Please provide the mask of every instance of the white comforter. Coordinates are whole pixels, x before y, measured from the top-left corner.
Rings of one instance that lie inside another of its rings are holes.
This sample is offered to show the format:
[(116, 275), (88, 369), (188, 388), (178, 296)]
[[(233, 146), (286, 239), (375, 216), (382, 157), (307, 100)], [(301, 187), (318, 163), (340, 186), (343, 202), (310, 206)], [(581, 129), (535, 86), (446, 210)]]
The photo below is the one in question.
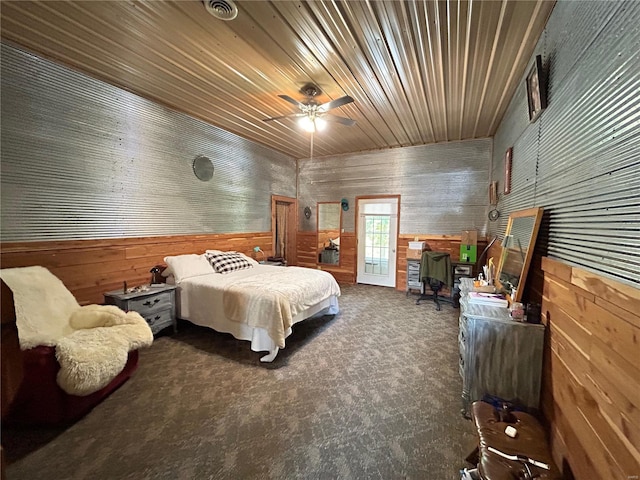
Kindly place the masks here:
[(332, 296), (340, 294), (340, 289), (332, 275), (323, 271), (297, 267), (280, 268), (272, 272), (258, 273), (250, 277), (240, 279), (224, 287), (223, 302), (225, 315), (231, 320), (266, 329), (278, 347), (283, 348), (285, 344), (285, 332), (291, 327), (293, 319), (298, 313), (311, 307)]
[[(207, 326), (217, 330), (231, 333), (238, 338), (249, 340), (255, 339), (244, 330), (245, 325), (255, 332), (263, 329), (267, 332), (275, 347), (283, 348), (292, 323), (319, 312), (321, 308), (313, 309), (317, 306), (332, 307), (330, 313), (337, 314), (337, 304), (335, 300), (340, 294), (340, 288), (332, 275), (324, 271), (298, 267), (285, 267), (260, 265), (253, 268), (238, 271), (228, 274), (212, 274), (196, 276), (183, 280), (178, 284), (179, 308), (179, 317), (200, 325)], [(271, 351), (273, 347), (258, 349)], [(243, 328), (239, 329), (233, 328), (233, 324)]]

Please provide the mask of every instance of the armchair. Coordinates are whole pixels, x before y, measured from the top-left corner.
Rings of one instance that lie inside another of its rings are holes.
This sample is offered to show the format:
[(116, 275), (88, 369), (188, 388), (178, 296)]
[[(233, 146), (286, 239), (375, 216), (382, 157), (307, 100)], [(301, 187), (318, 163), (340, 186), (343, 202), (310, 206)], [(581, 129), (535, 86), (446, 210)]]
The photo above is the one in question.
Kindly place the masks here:
[[(79, 419), (126, 381), (137, 368), (139, 347), (151, 345), (153, 338), (150, 328), (141, 316), (135, 312), (126, 313), (112, 306), (93, 305), (81, 307), (60, 280), (43, 267), (26, 267), (0, 270), (2, 281), (3, 366), (2, 397), (10, 401), (2, 406), (2, 422), (28, 424), (51, 425), (67, 424)], [(11, 333), (14, 344), (16, 329), (19, 348), (5, 348), (5, 332)]]

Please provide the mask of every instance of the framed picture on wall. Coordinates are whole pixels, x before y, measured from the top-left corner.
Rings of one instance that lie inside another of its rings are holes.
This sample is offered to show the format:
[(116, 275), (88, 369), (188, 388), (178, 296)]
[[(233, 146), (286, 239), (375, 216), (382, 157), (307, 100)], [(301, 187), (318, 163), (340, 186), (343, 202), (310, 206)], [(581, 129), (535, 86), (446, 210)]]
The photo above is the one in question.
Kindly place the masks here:
[(542, 69), (542, 59), (541, 55), (537, 55), (533, 64), (526, 78), (527, 93), (529, 117), (531, 123), (535, 122), (544, 109), (547, 107), (546, 90), (546, 84)]
[(513, 147), (509, 147), (505, 153), (504, 162), (504, 194), (509, 194), (511, 190), (512, 163), (512, 153)]

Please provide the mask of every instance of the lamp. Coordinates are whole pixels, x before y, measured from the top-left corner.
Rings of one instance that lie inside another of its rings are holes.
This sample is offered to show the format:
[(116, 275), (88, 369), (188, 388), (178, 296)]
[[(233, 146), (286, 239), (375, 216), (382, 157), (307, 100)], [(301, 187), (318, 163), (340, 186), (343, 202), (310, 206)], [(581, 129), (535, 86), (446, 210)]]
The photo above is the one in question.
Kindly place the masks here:
[(161, 272), (159, 266), (154, 266), (150, 271), (151, 275), (152, 274), (150, 283), (151, 285), (158, 284), (162, 284), (162, 278), (160, 274)]
[(266, 256), (264, 252), (263, 252), (259, 246), (255, 246), (253, 250), (254, 250), (254, 252), (258, 253), (258, 252), (262, 253), (263, 257), (263, 261), (259, 263), (264, 263), (266, 260)]

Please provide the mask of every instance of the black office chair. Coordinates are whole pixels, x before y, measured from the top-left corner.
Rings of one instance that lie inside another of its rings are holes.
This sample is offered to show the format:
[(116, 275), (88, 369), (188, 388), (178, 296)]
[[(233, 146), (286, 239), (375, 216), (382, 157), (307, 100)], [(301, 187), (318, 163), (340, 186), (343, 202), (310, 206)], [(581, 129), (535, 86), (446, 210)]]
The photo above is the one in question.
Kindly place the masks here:
[(415, 301), (418, 305), (422, 299), (431, 298), (436, 306), (437, 311), (441, 310), (440, 301), (454, 304), (452, 298), (439, 295), (439, 293), (445, 285), (451, 289), (453, 284), (452, 277), (452, 271), (450, 258), (450, 254), (442, 252), (424, 251), (421, 258), (420, 277), (425, 286), (428, 285), (432, 292), (431, 296), (423, 294)]

